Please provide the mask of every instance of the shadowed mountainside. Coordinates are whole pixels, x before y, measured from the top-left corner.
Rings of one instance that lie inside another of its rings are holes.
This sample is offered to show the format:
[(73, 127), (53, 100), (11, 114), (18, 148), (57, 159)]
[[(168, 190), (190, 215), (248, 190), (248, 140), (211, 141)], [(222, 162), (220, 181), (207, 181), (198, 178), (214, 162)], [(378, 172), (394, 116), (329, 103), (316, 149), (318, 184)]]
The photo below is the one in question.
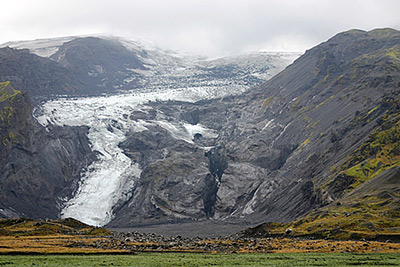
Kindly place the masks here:
[(89, 165), (96, 158), (95, 153), (91, 151), (87, 138), (87, 127), (54, 127), (47, 131), (33, 119), (30, 101), (26, 94), (14, 89), (10, 82), (0, 83), (0, 135), (1, 139), (0, 150), (0, 218), (15, 217), (23, 216), (33, 218), (58, 218), (62, 199), (70, 196), (76, 189), (81, 170)]

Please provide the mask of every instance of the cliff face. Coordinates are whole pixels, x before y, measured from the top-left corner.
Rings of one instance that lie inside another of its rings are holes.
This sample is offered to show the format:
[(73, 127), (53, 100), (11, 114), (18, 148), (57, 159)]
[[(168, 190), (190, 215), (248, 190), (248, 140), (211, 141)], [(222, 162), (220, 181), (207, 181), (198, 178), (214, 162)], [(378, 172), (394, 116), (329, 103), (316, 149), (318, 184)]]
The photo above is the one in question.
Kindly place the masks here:
[(0, 133), (1, 137), (0, 152), (0, 217), (24, 216), (34, 218), (57, 218), (63, 198), (70, 197), (76, 187), (80, 177), (80, 171), (96, 158), (89, 146), (86, 135), (88, 129), (81, 127), (55, 127), (48, 132), (34, 120), (31, 114), (31, 107), (30, 102), (26, 94), (14, 89), (9, 82), (0, 83)]
[[(261, 182), (248, 207), (254, 211), (253, 216), (264, 216), (264, 220), (279, 221), (291, 220), (319, 205), (328, 203), (339, 197), (352, 183), (344, 183), (335, 190), (326, 185), (333, 179), (341, 180), (342, 174), (337, 167), (347, 161), (346, 156), (350, 155), (367, 140), (372, 132), (378, 125), (381, 118), (393, 107), (392, 103), (398, 101), (400, 83), (398, 58), (400, 35), (398, 31), (387, 29), (382, 29), (369, 32), (351, 31), (339, 34), (326, 42), (308, 51), (292, 65), (261, 87), (256, 93), (250, 93), (242, 99), (244, 107), (239, 121), (245, 123), (245, 134), (228, 134), (221, 140), (229, 140), (233, 137), (235, 142), (226, 141), (228, 156), (268, 169), (271, 173)], [(269, 166), (277, 156), (281, 154), (278, 165)]]
[[(360, 146), (365, 146), (371, 136), (394, 111), (399, 102), (400, 72), (400, 32), (389, 29), (381, 29), (368, 32), (355, 30), (342, 33), (308, 51), (282, 72), (261, 86), (239, 96), (192, 104), (176, 103), (153, 103), (151, 107), (160, 114), (182, 119), (193, 125), (199, 123), (218, 132), (218, 137), (213, 139), (202, 138), (207, 145), (199, 145), (199, 136), (193, 136), (194, 143), (189, 145), (187, 150), (177, 150), (174, 143), (161, 142), (164, 146), (146, 146), (151, 153), (135, 154), (136, 146), (122, 145), (127, 153), (136, 161), (142, 164), (144, 169), (139, 182), (132, 193), (132, 199), (120, 207), (111, 225), (123, 225), (164, 220), (210, 218), (218, 220), (237, 220), (253, 222), (266, 221), (290, 221), (319, 206), (328, 204), (377, 174), (398, 164), (397, 157), (378, 156), (389, 151), (382, 149), (369, 150), (368, 154), (359, 151)], [(143, 143), (145, 136), (149, 136), (151, 131), (145, 131), (128, 137), (129, 144)], [(202, 157), (198, 151), (200, 146), (212, 146), (216, 147)], [(190, 214), (180, 206), (190, 200)], [(173, 137), (153, 137), (153, 143)], [(161, 166), (170, 170), (156, 175)], [(367, 168), (360, 165), (376, 158)], [(146, 210), (154, 210), (146, 217), (142, 217)], [(148, 155), (164, 155), (155, 158)], [(217, 155), (216, 161), (209, 155)], [(186, 192), (191, 192), (188, 198)]]

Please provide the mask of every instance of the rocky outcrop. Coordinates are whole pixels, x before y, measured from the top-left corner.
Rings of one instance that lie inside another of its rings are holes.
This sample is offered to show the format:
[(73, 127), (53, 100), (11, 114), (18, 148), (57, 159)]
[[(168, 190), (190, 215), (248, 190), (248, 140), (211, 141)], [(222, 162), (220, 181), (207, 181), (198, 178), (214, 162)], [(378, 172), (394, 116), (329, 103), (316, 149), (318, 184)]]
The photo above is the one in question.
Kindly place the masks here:
[[(140, 179), (132, 192), (132, 196), (116, 213), (115, 219), (109, 226), (133, 225), (147, 223), (159, 223), (177, 220), (178, 219), (195, 219), (202, 218), (206, 215), (203, 193), (207, 183), (208, 165), (203, 151), (183, 141), (176, 141), (173, 145), (169, 147), (164, 157), (148, 165), (144, 168)], [(124, 214), (124, 216), (119, 216), (118, 214)]]
[(33, 218), (58, 218), (63, 198), (69, 198), (77, 187), (81, 170), (87, 167), (96, 157), (91, 150), (86, 136), (88, 129), (84, 127), (53, 127), (47, 131), (34, 120), (31, 114), (31, 107), (30, 102), (26, 94), (15, 89), (8, 83), (0, 83), (0, 118), (0, 132), (2, 140), (0, 147), (0, 217), (10, 217), (21, 216)]

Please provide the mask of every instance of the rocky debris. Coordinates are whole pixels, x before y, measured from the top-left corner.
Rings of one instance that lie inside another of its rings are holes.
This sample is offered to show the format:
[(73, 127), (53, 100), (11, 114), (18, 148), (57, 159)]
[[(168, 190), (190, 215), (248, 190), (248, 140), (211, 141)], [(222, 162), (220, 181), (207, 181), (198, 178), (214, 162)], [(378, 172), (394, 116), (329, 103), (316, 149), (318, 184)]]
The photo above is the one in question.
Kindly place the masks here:
[(298, 238), (287, 235), (272, 237), (267, 233), (261, 234), (260, 227), (252, 228), (262, 235), (254, 236), (254, 232), (247, 230), (228, 236), (222, 236), (211, 238), (194, 236), (189, 238), (178, 235), (160, 235), (152, 233), (144, 233), (136, 231), (124, 232), (111, 232), (106, 229), (90, 226), (70, 218), (59, 220), (36, 220), (19, 218), (21, 219), (0, 219), (0, 234), (2, 242), (0, 253), (19, 252), (44, 253), (123, 253), (146, 252), (192, 252), (215, 253), (240, 253), (259, 252), (263, 253), (278, 252), (284, 253), (295, 252), (389, 252), (398, 253), (400, 249), (400, 244), (386, 239), (382, 242), (362, 239), (354, 241), (323, 240), (315, 238)]
[(293, 230), (290, 228), (288, 228), (285, 232), (286, 236), (287, 235), (291, 233), (292, 233)]
[(277, 238), (267, 237), (261, 237), (257, 238), (251, 237), (241, 237), (234, 235), (229, 237), (211, 238), (202, 238), (198, 237), (190, 238), (186, 238), (179, 236), (172, 236), (168, 237), (160, 235), (150, 234), (145, 234), (137, 232), (129, 232), (125, 233), (115, 233), (105, 239), (99, 239), (93, 242), (89, 238), (77, 241), (71, 241), (66, 246), (76, 248), (93, 248), (105, 250), (114, 250), (136, 252), (144, 251), (149, 252), (194, 252), (217, 253), (237, 253), (260, 252), (264, 253), (275, 252), (287, 253), (290, 252), (358, 252), (400, 252), (400, 244), (371, 241), (338, 241), (314, 239), (287, 238), (281, 237)]

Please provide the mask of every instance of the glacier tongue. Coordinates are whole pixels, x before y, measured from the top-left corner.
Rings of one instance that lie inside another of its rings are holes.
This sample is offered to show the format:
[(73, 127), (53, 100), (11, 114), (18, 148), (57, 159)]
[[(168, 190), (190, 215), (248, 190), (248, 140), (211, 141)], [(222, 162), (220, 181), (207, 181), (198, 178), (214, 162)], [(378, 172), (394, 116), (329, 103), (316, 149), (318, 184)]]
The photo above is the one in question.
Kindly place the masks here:
[[(150, 101), (161, 101), (174, 100), (192, 102), (242, 93), (253, 86), (267, 80), (293, 61), (300, 54), (294, 53), (256, 53), (216, 59), (204, 59), (163, 50), (143, 42), (116, 38), (135, 54), (146, 67), (146, 70), (126, 68), (127, 73), (133, 73), (114, 87), (116, 92), (122, 88), (124, 93), (120, 94), (91, 97), (68, 98), (62, 97), (47, 102), (36, 108), (34, 115), (38, 122), (49, 129), (52, 125), (89, 126), (88, 136), (93, 151), (98, 151), (98, 159), (80, 173), (81, 180), (73, 197), (65, 202), (61, 213), (63, 217), (72, 217), (89, 224), (99, 226), (105, 225), (113, 219), (113, 208), (127, 199), (141, 173), (140, 167), (124, 154), (118, 145), (125, 140), (128, 133), (143, 131), (150, 125), (156, 125), (168, 131), (173, 138), (180, 139), (193, 144), (193, 135), (198, 134), (207, 138), (217, 138), (217, 132), (200, 125), (192, 125), (174, 118), (165, 118), (158, 110), (157, 115), (161, 114), (156, 120), (132, 120), (129, 115), (138, 110), (146, 113), (151, 107), (145, 104)], [(64, 39), (9, 43), (9, 45), (20, 48), (27, 47), (33, 52), (42, 56), (50, 56), (66, 39)], [(130, 82), (138, 79), (139, 89), (130, 90)]]
[(207, 129), (200, 125), (189, 125), (185, 122), (177, 121), (173, 127), (166, 121), (135, 121), (129, 119), (129, 114), (135, 110), (142, 110), (146, 112), (146, 108), (142, 105), (150, 101), (167, 100), (194, 101), (227, 95), (229, 91), (219, 90), (207, 90), (201, 87), (196, 88), (174, 89), (158, 91), (135, 91), (125, 94), (80, 98), (61, 98), (46, 102), (34, 112), (36, 118), (42, 125), (47, 127), (53, 124), (61, 126), (67, 125), (72, 126), (86, 126), (90, 127), (88, 136), (93, 150), (99, 152), (98, 160), (93, 163), (81, 173), (81, 180), (77, 191), (73, 197), (66, 201), (61, 213), (63, 218), (72, 217), (91, 225), (102, 226), (111, 221), (113, 215), (112, 211), (114, 206), (121, 200), (128, 197), (130, 192), (141, 172), (140, 166), (129, 159), (117, 145), (125, 139), (128, 132), (145, 130), (147, 124), (156, 124), (171, 128), (171, 133), (175, 138), (190, 142), (193, 131), (201, 132), (207, 135), (217, 135), (213, 130)]

